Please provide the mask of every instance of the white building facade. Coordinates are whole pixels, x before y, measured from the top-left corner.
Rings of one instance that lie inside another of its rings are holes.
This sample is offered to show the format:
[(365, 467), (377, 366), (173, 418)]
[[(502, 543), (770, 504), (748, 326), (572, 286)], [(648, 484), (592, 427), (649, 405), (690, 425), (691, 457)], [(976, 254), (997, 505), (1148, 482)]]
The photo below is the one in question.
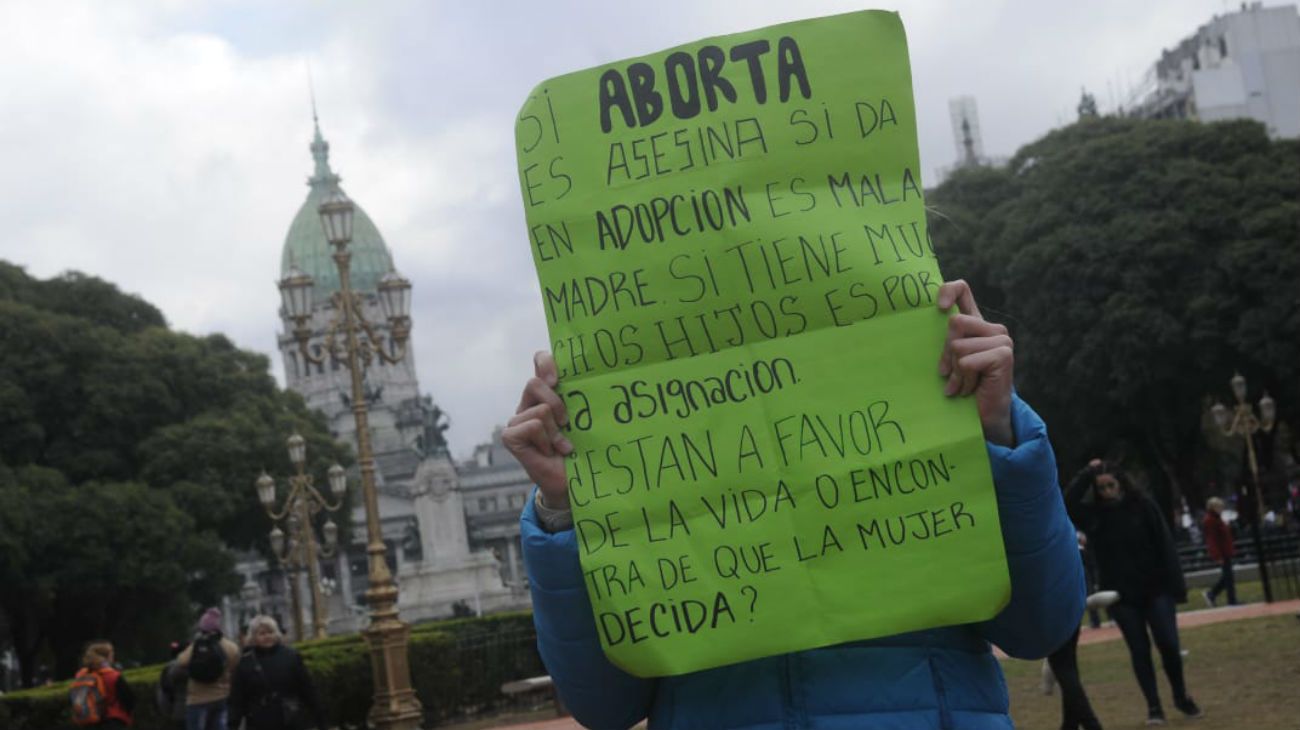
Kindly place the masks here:
[(1166, 50), (1155, 66), (1147, 87), (1127, 113), (1140, 117), (1194, 119), (1207, 122), (1245, 118), (1262, 122), (1271, 138), (1300, 138), (1300, 13), (1295, 5), (1267, 7), (1256, 1), (1234, 12), (1216, 16), (1171, 50)]

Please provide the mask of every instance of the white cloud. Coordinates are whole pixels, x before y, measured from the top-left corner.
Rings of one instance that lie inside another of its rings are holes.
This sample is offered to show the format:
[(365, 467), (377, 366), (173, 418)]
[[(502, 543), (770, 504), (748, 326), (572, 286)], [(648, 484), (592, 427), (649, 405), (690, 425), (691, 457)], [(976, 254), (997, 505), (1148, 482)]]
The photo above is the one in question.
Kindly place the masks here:
[[(311, 133), (305, 65), (310, 61), (333, 166), (385, 235), (400, 269), (415, 281), (417, 362), (422, 385), (452, 414), (452, 447), (461, 454), (511, 414), (534, 350), (546, 345), (541, 306), (526, 244), (513, 157), (513, 117), (526, 93), (545, 77), (714, 35), (859, 8), (848, 1), (694, 3), (678, 0), (645, 5), (575, 1), (540, 4), (398, 2), (327, 4), (306, 2), (112, 3), (73, 0), (59, 3), (0, 3), (0, 26), (10, 30), (0, 51), (1, 256), (45, 277), (72, 267), (107, 279), (159, 306), (174, 326), (197, 334), (223, 330), (242, 346), (267, 353), (280, 371), (275, 347), (278, 267), (284, 233), (306, 194)], [(899, 2), (911, 46), (925, 176), (953, 159), (946, 100), (965, 93), (978, 97), (987, 152), (1004, 155), (1072, 115), (1080, 86), (1087, 85), (1104, 103), (1117, 75), (1133, 75), (1222, 7), (1211, 0), (1151, 2), (917, 2)]]

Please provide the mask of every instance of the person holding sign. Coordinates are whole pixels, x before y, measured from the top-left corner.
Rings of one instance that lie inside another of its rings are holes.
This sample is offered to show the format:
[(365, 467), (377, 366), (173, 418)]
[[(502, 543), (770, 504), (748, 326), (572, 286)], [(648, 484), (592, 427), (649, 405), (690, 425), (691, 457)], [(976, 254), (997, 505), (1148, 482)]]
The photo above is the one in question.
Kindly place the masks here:
[[(540, 652), (565, 704), (585, 726), (596, 729), (627, 728), (648, 717), (651, 729), (678, 728), (773, 730), (780, 728), (1009, 728), (1008, 699), (1001, 670), (989, 647), (993, 643), (1015, 658), (1041, 658), (1065, 642), (1078, 626), (1084, 603), (1083, 575), (1073, 527), (1067, 517), (1057, 483), (1055, 459), (1042, 420), (1013, 392), (1014, 346), (1004, 326), (985, 321), (966, 282), (953, 280), (937, 288), (938, 310), (952, 313), (937, 367), (943, 381), (933, 386), (953, 398), (974, 396), (992, 470), (1001, 532), (1011, 586), (1010, 601), (994, 618), (980, 623), (944, 627), (766, 657), (675, 676), (642, 679), (620, 669), (607, 659), (593, 615), (573, 524), (565, 459), (574, 449), (564, 432), (570, 416), (556, 389), (560, 386), (555, 359), (546, 351), (535, 356), (535, 376), (527, 382), (516, 413), (503, 433), (503, 442), (538, 486), (521, 517), (523, 550), (531, 586)], [(874, 595), (865, 579), (860, 593), (864, 602), (889, 602), (898, 596)]]

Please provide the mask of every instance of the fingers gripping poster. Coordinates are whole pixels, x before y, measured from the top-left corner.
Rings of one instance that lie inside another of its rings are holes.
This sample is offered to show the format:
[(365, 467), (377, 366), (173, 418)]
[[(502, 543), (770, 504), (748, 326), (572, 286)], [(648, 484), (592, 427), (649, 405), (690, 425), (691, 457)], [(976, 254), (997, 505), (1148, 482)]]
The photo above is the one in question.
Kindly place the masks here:
[(810, 20), (702, 41), (544, 81), (528, 97), (516, 121), (517, 156), (530, 242), (575, 451), (565, 462), (581, 563), (602, 645), (613, 663), (639, 676), (673, 675), (769, 655), (993, 617), (1010, 595), (986, 447), (973, 401), (945, 398), (938, 368), (947, 322), (934, 303), (941, 276), (926, 228), (906, 39), (897, 14), (871, 11)]

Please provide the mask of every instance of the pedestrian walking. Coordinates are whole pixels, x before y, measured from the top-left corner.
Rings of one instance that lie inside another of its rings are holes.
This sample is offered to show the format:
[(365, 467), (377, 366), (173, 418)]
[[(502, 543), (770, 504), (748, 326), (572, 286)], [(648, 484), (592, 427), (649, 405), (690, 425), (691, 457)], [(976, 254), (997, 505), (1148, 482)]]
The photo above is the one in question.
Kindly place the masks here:
[(186, 703), (188, 679), (188, 668), (178, 665), (177, 658), (187, 645), (177, 642), (172, 642), (169, 647), (171, 659), (162, 669), (156, 688), (155, 701), (161, 716), (168, 718), (168, 726), (178, 730), (186, 730)]
[(70, 685), (69, 696), (73, 723), (81, 727), (108, 728), (126, 728), (132, 725), (135, 700), (132, 690), (120, 671), (114, 664), (114, 648), (110, 642), (99, 640), (88, 643), (84, 652), (82, 665)]
[(1072, 479), (1064, 498), (1074, 524), (1085, 532), (1097, 560), (1100, 588), (1119, 592), (1119, 600), (1109, 610), (1128, 647), (1133, 670), (1148, 707), (1147, 725), (1164, 725), (1166, 720), (1159, 694), (1151, 654), (1152, 639), (1160, 653), (1176, 709), (1192, 718), (1204, 714), (1186, 690), (1174, 605), (1186, 601), (1186, 585), (1166, 520), (1153, 500), (1139, 492), (1117, 466), (1094, 459)]
[(1206, 550), (1209, 557), (1220, 565), (1220, 576), (1214, 585), (1202, 594), (1205, 601), (1211, 607), (1216, 606), (1217, 597), (1226, 591), (1229, 605), (1238, 605), (1235, 587), (1235, 577), (1233, 563), (1235, 555), (1235, 546), (1231, 529), (1222, 518), (1222, 512), (1226, 504), (1220, 497), (1212, 497), (1207, 502), (1207, 509), (1203, 523)]
[(177, 665), (186, 669), (188, 677), (185, 717), (187, 730), (224, 730), (226, 726), (227, 700), (230, 690), (230, 679), (239, 657), (240, 648), (232, 641), (224, 637), (221, 628), (222, 613), (217, 607), (207, 609), (201, 616), (194, 639), (177, 657)]
[(307, 727), (326, 728), (325, 716), (313, 683), (300, 654), (283, 643), (283, 638), (275, 619), (265, 615), (254, 617), (249, 624), (248, 646), (243, 652), (232, 681), (228, 723), (230, 730), (238, 730), (242, 721), (246, 730), (299, 730)]
[(951, 626), (762, 658), (700, 672), (658, 679), (636, 677), (615, 667), (602, 652), (580, 563), (568, 496), (564, 457), (574, 449), (560, 429), (568, 421), (553, 355), (539, 352), (516, 413), (503, 432), (503, 442), (538, 486), (521, 515), (522, 542), (529, 575), (540, 653), (565, 705), (585, 727), (628, 728), (649, 716), (651, 727), (664, 730), (693, 728), (758, 730), (783, 727), (1008, 728), (1006, 683), (989, 643), (1018, 658), (1041, 658), (1062, 644), (1079, 625), (1084, 603), (1083, 577), (1074, 530), (1067, 519), (1056, 477), (1055, 460), (1043, 421), (1012, 392), (1014, 353), (1006, 327), (984, 321), (965, 281), (945, 282), (935, 293), (941, 312), (956, 307), (939, 360), (937, 389), (946, 381), (951, 397), (974, 396), (990, 458), (1011, 585), (1010, 602), (996, 617), (978, 624)]

